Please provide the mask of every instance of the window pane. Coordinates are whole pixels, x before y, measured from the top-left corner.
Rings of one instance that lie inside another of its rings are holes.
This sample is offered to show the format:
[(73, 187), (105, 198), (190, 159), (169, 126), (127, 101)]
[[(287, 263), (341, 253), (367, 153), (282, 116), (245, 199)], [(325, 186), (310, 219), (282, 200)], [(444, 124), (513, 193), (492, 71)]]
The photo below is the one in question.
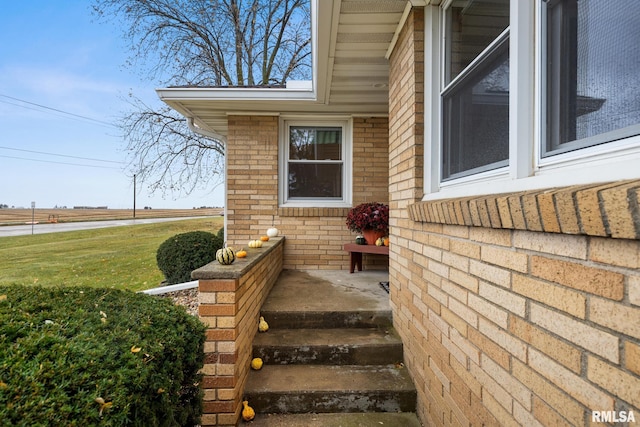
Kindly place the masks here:
[(447, 56), (446, 85), (458, 75), (496, 39), (509, 25), (509, 0), (467, 0), (465, 1), (454, 1), (452, 6), (447, 9), (446, 19), (447, 37)]
[(289, 157), (290, 160), (341, 160), (342, 156), (342, 128), (337, 128), (290, 127), (290, 142)]
[(507, 165), (509, 142), (509, 68), (508, 38), (502, 44), (481, 67), (477, 67), (462, 80), (443, 94), (443, 111), (444, 115), (443, 132), (443, 158), (442, 179), (446, 180)]
[(342, 198), (342, 164), (326, 164), (306, 163), (289, 163), (288, 189), (289, 193), (289, 199), (300, 198)]
[(638, 133), (640, 120), (640, 11), (637, 0), (619, 0), (614, 3), (590, 0), (557, 0), (547, 3), (547, 134), (546, 153), (554, 154), (601, 143)]

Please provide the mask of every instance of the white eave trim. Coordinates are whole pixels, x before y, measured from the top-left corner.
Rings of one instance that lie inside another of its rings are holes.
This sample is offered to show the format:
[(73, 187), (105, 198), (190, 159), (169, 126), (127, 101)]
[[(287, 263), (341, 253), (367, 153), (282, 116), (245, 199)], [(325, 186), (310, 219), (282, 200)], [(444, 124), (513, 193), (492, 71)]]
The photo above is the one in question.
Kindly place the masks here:
[(397, 26), (392, 39), (385, 55), (385, 57), (388, 61), (397, 43), (400, 32), (404, 26), (410, 12), (413, 7), (424, 7), (430, 5), (439, 5), (441, 0), (409, 0), (406, 5), (400, 20)]
[(199, 100), (208, 101), (258, 101), (263, 100), (276, 101), (280, 100), (287, 101), (297, 100), (302, 101), (315, 101), (317, 98), (315, 91), (310, 89), (284, 88), (245, 88), (236, 87), (232, 88), (160, 88), (155, 90), (162, 101), (195, 101)]
[(396, 28), (392, 39), (385, 55), (385, 59), (389, 60), (392, 53), (395, 48), (400, 33), (405, 24), (409, 14), (414, 4), (410, 1), (406, 3), (405, 8)]

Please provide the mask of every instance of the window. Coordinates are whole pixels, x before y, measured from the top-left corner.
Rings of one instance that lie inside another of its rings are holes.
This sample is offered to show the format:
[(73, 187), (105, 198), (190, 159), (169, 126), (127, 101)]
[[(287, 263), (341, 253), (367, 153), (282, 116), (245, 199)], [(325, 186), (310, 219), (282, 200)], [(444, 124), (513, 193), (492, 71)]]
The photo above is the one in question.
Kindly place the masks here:
[(425, 171), (425, 200), (521, 191), (559, 186), (640, 178), (640, 56), (640, 11), (635, 0), (621, 0), (615, 3), (592, 0), (544, 0), (528, 1), (488, 0), (444, 0), (438, 4), (425, 7), (425, 64), (440, 64), (439, 68), (425, 65)]
[(441, 95), (443, 116), (442, 180), (447, 180), (508, 165), (509, 125), (509, 67), (508, 36), (505, 30), (509, 25), (509, 0), (477, 0), (473, 1), (456, 1), (446, 10), (445, 17), (446, 46), (445, 51), (445, 87)]
[(350, 143), (349, 127), (347, 122), (284, 121), (283, 134), (281, 172), (281, 202), (287, 204), (295, 204), (303, 206), (315, 206), (346, 205), (350, 198)]
[(595, 145), (639, 133), (640, 113), (640, 34), (640, 11), (636, 0), (624, 0), (616, 3), (614, 8), (608, 2), (581, 0), (553, 0), (546, 4), (547, 39), (546, 66), (546, 103), (548, 123), (543, 155), (547, 156)]

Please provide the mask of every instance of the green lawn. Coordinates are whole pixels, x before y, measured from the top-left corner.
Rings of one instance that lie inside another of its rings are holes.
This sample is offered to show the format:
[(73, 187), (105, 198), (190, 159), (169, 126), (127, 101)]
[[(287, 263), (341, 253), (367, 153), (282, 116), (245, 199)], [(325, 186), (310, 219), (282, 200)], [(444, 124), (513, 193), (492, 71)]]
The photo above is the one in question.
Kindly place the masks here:
[(31, 235), (0, 238), (0, 285), (21, 284), (110, 287), (137, 291), (159, 286), (164, 278), (156, 264), (156, 252), (160, 244), (168, 238), (176, 234), (200, 230), (216, 233), (223, 225), (223, 217), (214, 217), (153, 224), (126, 226), (81, 231)]

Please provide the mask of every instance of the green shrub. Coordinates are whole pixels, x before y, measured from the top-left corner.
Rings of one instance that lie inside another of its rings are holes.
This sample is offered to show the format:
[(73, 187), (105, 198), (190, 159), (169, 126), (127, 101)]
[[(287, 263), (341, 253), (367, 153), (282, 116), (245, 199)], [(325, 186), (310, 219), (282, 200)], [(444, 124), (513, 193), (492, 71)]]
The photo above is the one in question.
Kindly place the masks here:
[(204, 358), (204, 326), (196, 317), (189, 315), (183, 307), (174, 305), (170, 299), (111, 289), (12, 286), (0, 288), (0, 425), (23, 426), (180, 426), (197, 425), (202, 411), (202, 398), (199, 384)]
[(201, 231), (195, 231), (175, 235), (166, 240), (159, 246), (156, 256), (157, 263), (159, 268), (164, 274), (167, 284), (173, 284), (187, 282), (191, 280), (191, 272), (196, 269), (205, 265), (214, 260), (216, 251), (223, 246), (223, 242), (219, 235), (215, 235), (209, 232)]
[(216, 234), (216, 239), (215, 243), (216, 247), (216, 250), (221, 248), (223, 247), (225, 242), (224, 238), (224, 234), (225, 230), (223, 226), (222, 228), (220, 228)]

